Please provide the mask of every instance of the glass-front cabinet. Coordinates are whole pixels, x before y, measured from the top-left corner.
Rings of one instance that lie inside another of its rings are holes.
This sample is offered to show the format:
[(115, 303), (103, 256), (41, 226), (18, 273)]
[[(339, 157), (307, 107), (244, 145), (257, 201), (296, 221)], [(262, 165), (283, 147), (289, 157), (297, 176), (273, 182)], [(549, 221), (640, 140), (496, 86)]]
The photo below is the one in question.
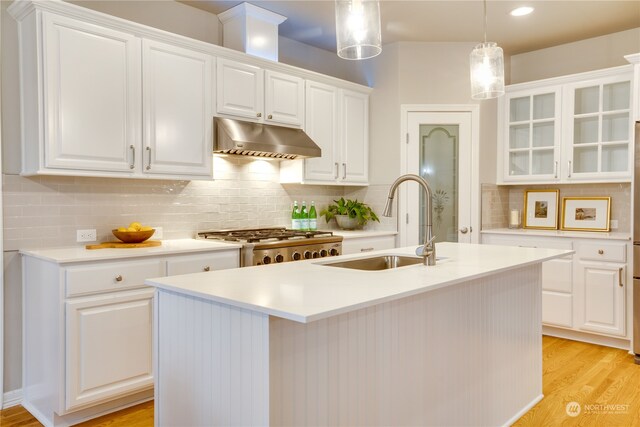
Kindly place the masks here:
[(604, 70), (508, 86), (506, 96), (499, 100), (499, 120), (498, 181), (504, 183), (517, 183), (600, 182), (627, 182), (631, 180), (632, 142), (632, 70), (629, 65)]
[(588, 179), (616, 179), (630, 177), (632, 140), (631, 87), (631, 75), (622, 75), (588, 82), (572, 84), (565, 87), (566, 109), (567, 120), (564, 137), (567, 141), (565, 148), (567, 163), (567, 179), (573, 180)]
[(508, 107), (508, 127), (505, 131), (507, 144), (504, 175), (506, 179), (517, 181), (556, 179), (558, 174), (560, 131), (559, 121), (560, 111), (561, 87), (545, 88), (539, 91), (516, 92), (508, 94), (506, 100)]

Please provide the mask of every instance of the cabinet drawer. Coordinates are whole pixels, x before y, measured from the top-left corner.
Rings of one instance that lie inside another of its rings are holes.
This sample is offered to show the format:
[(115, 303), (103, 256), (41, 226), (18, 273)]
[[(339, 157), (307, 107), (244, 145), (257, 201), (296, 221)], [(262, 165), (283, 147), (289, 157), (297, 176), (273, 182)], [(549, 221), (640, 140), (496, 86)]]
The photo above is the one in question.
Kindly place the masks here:
[(395, 248), (395, 236), (391, 235), (392, 236), (386, 236), (372, 237), (353, 239), (343, 240), (342, 245), (342, 254), (351, 254), (375, 251)]
[(572, 294), (563, 294), (552, 292), (542, 291), (542, 322), (550, 325), (568, 327), (572, 327), (572, 319), (573, 315), (572, 308)]
[(239, 250), (223, 251), (194, 255), (187, 255), (168, 259), (167, 264), (167, 276), (186, 274), (201, 272), (227, 269), (239, 267)]
[(626, 262), (626, 244), (602, 243), (593, 242), (595, 243), (581, 243), (578, 245), (577, 252), (578, 257), (583, 260), (588, 260), (612, 262), (619, 262), (623, 263)]
[(69, 267), (65, 269), (66, 279), (66, 297), (80, 295), (136, 288), (144, 286), (144, 280), (149, 278), (165, 276), (164, 261), (157, 259), (150, 259), (141, 261), (119, 262), (93, 264)]
[(567, 258), (554, 259), (542, 263), (542, 290), (568, 293), (572, 293), (573, 269), (573, 261), (570, 256)]

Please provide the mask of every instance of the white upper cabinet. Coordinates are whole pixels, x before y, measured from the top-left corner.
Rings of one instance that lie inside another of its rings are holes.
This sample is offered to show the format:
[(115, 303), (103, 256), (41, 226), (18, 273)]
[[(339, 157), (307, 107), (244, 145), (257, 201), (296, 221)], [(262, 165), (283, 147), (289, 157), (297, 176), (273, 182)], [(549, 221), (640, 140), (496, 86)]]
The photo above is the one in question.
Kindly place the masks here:
[(301, 127), (304, 122), (304, 118), (305, 104), (304, 106), (305, 83), (304, 79), (297, 77), (269, 70), (265, 70), (265, 121), (282, 124), (286, 124)]
[(499, 160), (498, 181), (502, 183), (555, 183), (616, 181), (626, 182), (631, 180), (632, 142), (632, 107), (631, 100), (633, 91), (632, 72), (629, 65), (599, 71), (509, 86), (505, 97), (499, 101)]
[(353, 91), (313, 81), (307, 80), (305, 95), (305, 131), (322, 150), (321, 157), (302, 160), (286, 161), (281, 162), (281, 183), (301, 183), (339, 185), (368, 185), (369, 137), (369, 124), (368, 115), (369, 97), (367, 93)]
[(369, 111), (368, 112), (369, 99), (368, 95), (347, 90), (340, 90), (339, 96), (340, 102), (341, 123), (340, 130), (341, 156), (341, 180), (345, 183), (368, 183), (368, 161), (369, 157), (368, 153), (369, 143), (368, 131), (369, 127), (368, 123)]
[(259, 120), (262, 118), (263, 112), (264, 81), (263, 70), (259, 67), (230, 60), (218, 58), (217, 63), (217, 112), (220, 114), (225, 114)]
[[(52, 14), (43, 14), (44, 41), (41, 45), (43, 58), (43, 73), (41, 81), (33, 81), (39, 77), (26, 61), (38, 60), (34, 57), (23, 57), (22, 69), (29, 81), (23, 81), (23, 94), (34, 95), (25, 102), (23, 112), (23, 129), (30, 145), (25, 152), (25, 172), (31, 174), (46, 169), (100, 171), (133, 174), (134, 151), (140, 145), (140, 40), (128, 34)], [(38, 117), (40, 113), (45, 122), (42, 131), (42, 139), (38, 138)], [(42, 93), (33, 93), (36, 89)]]
[(564, 135), (567, 164), (567, 178), (574, 180), (598, 178), (629, 178), (631, 169), (633, 129), (631, 106), (631, 73), (567, 85), (565, 89), (565, 114), (567, 118)]
[(304, 79), (297, 77), (269, 70), (264, 70), (259, 67), (226, 59), (217, 59), (217, 114), (241, 117), (264, 123), (301, 127), (304, 120)]
[(560, 155), (560, 139), (561, 91), (559, 86), (534, 90), (511, 92), (505, 95), (506, 111), (502, 112), (505, 118), (504, 135), (505, 146), (504, 153), (505, 157), (503, 174), (505, 181), (553, 180), (558, 178)]
[(142, 171), (146, 174), (167, 174), (212, 176), (213, 116), (213, 66), (214, 58), (210, 55), (154, 41), (143, 40), (143, 80), (144, 148), (137, 159), (142, 162)]

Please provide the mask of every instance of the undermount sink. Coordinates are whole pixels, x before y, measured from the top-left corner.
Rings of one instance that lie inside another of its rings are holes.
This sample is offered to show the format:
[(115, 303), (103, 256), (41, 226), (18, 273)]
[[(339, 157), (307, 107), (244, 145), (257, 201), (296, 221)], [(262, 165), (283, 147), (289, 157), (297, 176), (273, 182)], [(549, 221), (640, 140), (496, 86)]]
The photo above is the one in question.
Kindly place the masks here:
[(361, 270), (376, 271), (385, 270), (414, 265), (423, 263), (423, 258), (417, 257), (394, 255), (383, 255), (379, 256), (342, 261), (324, 263), (320, 265)]

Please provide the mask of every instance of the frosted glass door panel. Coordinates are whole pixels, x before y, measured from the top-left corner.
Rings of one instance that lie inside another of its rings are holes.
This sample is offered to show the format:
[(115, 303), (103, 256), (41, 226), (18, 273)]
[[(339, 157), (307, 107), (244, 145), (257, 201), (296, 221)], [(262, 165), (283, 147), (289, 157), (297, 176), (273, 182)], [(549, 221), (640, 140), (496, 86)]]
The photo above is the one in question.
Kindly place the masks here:
[(629, 113), (621, 113), (619, 114), (615, 114), (603, 115), (602, 122), (602, 142), (617, 141), (625, 141), (629, 139)]
[(554, 122), (543, 122), (541, 123), (534, 123), (532, 128), (532, 147), (554, 147)]
[(529, 175), (529, 150), (524, 152), (514, 152), (510, 153), (510, 175), (514, 176), (523, 175)]
[(603, 146), (602, 151), (602, 172), (615, 172), (626, 171), (628, 167), (628, 148), (627, 144), (621, 144), (619, 145), (613, 145)]
[(553, 174), (555, 165), (554, 160), (554, 153), (553, 149), (545, 150), (537, 150), (532, 152), (532, 175)]
[(603, 85), (603, 111), (611, 111), (627, 109), (629, 108), (630, 81), (615, 83)]
[(577, 118), (574, 121), (574, 144), (578, 144), (591, 143), (598, 142), (598, 123), (599, 119), (596, 115), (595, 117)]
[(533, 120), (544, 119), (550, 119), (554, 118), (555, 114), (555, 93), (549, 93), (551, 94), (535, 95), (533, 98)]
[(577, 173), (582, 173), (597, 172), (598, 168), (598, 146), (590, 146), (588, 147), (578, 147), (574, 148), (573, 165), (573, 171)]
[(510, 126), (510, 148), (514, 149), (521, 148), (529, 148), (529, 124), (524, 125), (520, 125)]
[(530, 97), (526, 96), (528, 97), (515, 98), (510, 101), (510, 122), (526, 121), (530, 119)]
[(577, 115), (578, 114), (595, 113), (599, 111), (599, 102), (600, 96), (599, 92), (600, 86), (594, 86), (592, 87), (580, 88), (575, 91), (574, 113)]

